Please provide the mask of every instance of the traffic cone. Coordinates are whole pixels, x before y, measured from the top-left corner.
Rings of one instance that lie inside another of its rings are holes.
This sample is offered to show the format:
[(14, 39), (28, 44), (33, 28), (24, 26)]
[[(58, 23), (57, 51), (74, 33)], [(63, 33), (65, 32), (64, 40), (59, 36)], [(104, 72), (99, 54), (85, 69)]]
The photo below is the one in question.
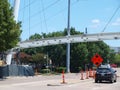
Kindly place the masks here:
[(89, 72), (89, 77), (93, 77), (92, 73), (92, 69), (90, 69)]
[(93, 70), (93, 79), (95, 79), (95, 76), (96, 74), (95, 70)]
[(89, 74), (87, 69), (86, 72), (86, 79), (89, 79)]
[(81, 70), (81, 80), (84, 80), (83, 75), (83, 70)]
[(65, 81), (64, 70), (62, 72), (62, 83), (60, 84), (65, 84), (66, 82)]

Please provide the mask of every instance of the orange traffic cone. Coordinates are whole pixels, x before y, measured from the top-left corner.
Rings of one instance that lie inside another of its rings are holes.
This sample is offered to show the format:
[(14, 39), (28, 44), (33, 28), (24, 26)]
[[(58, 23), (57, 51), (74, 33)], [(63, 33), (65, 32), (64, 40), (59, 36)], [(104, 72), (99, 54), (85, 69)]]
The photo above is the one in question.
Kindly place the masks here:
[(89, 74), (87, 69), (86, 72), (86, 79), (89, 79)]
[(64, 70), (62, 72), (62, 84), (63, 84), (67, 83), (65, 81)]
[(84, 80), (83, 75), (83, 70), (81, 70), (81, 80)]
[(94, 69), (93, 71), (93, 77), (95, 80), (95, 78), (96, 73)]
[(89, 72), (89, 77), (93, 77), (92, 73), (92, 69), (90, 69)]

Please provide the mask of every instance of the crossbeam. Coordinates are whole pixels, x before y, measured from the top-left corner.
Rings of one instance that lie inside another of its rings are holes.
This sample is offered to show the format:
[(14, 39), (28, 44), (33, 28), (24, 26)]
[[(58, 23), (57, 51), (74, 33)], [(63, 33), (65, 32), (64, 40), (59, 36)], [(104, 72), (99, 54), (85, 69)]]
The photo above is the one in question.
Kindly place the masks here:
[(71, 43), (86, 42), (92, 42), (96, 41), (111, 40), (120, 39), (120, 32), (115, 32), (117, 33), (104, 33), (90, 34), (75, 35), (67, 36), (57, 37), (47, 38), (34, 40), (30, 40), (17, 43), (19, 44), (17, 45), (21, 48), (30, 48), (35, 47), (46, 46), (60, 44)]

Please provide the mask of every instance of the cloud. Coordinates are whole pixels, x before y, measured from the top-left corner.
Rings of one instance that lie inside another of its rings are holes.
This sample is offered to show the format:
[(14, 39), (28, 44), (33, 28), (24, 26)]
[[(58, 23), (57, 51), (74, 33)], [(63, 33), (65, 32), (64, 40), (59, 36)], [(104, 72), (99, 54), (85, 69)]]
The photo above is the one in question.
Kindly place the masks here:
[(98, 19), (93, 19), (91, 22), (94, 24), (99, 24), (100, 22), (100, 20)]
[(98, 28), (100, 25), (100, 20), (98, 19), (93, 19), (92, 21), (91, 19), (91, 23), (90, 27), (93, 28)]
[(112, 26), (120, 26), (120, 17), (116, 19), (112, 24)]

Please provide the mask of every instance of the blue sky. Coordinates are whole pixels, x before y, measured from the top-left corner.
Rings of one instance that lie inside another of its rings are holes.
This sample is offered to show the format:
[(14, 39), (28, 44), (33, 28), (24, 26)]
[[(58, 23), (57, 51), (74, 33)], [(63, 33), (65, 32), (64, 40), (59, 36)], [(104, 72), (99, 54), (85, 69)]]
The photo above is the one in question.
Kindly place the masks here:
[[(63, 31), (67, 26), (67, 10), (68, 0), (21, 0), (18, 20), (21, 21), (22, 21), (22, 29), (23, 31), (21, 35), (22, 40), (25, 40), (29, 38), (29, 36), (34, 34), (37, 33), (41, 34), (42, 32), (45, 33), (60, 31)], [(71, 0), (71, 13), (70, 26), (75, 28), (78, 31), (85, 32), (85, 28), (87, 27), (88, 31), (89, 34), (94, 33), (101, 33), (103, 30), (105, 26), (113, 15), (113, 14), (115, 11), (120, 5), (120, 0)], [(104, 32), (120, 32), (120, 7), (119, 9), (114, 16), (111, 21), (108, 25)], [(120, 46), (120, 40), (112, 40), (108, 41), (105, 41), (108, 45), (113, 46)], [(13, 1), (13, 0), (9, 0), (11, 3), (12, 5)]]

